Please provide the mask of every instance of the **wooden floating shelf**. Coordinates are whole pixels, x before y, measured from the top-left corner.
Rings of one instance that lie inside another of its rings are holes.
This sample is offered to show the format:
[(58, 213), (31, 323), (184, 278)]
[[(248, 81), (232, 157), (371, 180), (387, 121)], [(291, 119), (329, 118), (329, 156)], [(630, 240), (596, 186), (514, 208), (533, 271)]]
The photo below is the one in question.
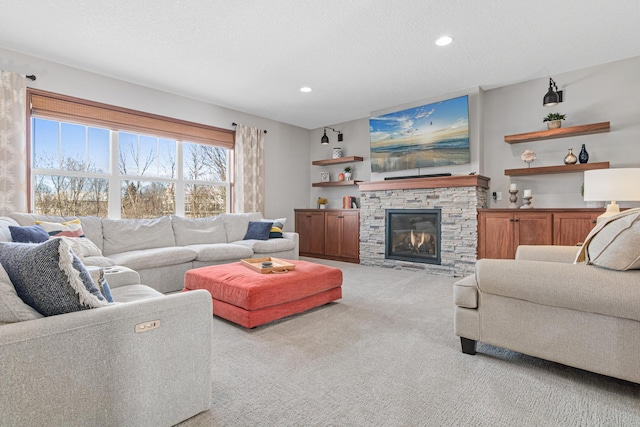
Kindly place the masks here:
[(344, 186), (353, 186), (358, 185), (358, 184), (363, 181), (348, 180), (350, 181), (343, 181), (321, 182), (312, 183), (312, 187), (325, 187)]
[(321, 165), (319, 166), (338, 164), (353, 162), (359, 162), (363, 161), (363, 157), (357, 156), (351, 156), (347, 157), (344, 157), (332, 159), (318, 160), (312, 162), (312, 165)]
[(590, 124), (568, 127), (518, 134), (504, 136), (504, 142), (511, 144), (533, 141), (550, 139), (567, 137), (591, 134), (609, 132), (610, 130), (610, 122), (603, 122), (599, 123)]
[(514, 169), (508, 169), (504, 171), (504, 174), (508, 176), (519, 176), (543, 174), (548, 174), (567, 173), (598, 169), (606, 169), (610, 167), (610, 162), (598, 162), (596, 163), (589, 163), (569, 165), (538, 167)]

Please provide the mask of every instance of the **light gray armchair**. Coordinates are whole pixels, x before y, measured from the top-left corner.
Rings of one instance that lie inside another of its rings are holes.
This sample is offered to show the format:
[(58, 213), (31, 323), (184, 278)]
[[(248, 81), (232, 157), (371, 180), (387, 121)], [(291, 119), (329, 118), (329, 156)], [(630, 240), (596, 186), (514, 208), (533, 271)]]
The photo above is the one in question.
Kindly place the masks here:
[(640, 383), (640, 275), (640, 270), (618, 271), (591, 265), (573, 263), (579, 248), (555, 246), (519, 246), (515, 260), (482, 259), (477, 262), (475, 274), (458, 281), (454, 286), (455, 320), (455, 333), (461, 338), (462, 352), (475, 355), (477, 341), (602, 374)]

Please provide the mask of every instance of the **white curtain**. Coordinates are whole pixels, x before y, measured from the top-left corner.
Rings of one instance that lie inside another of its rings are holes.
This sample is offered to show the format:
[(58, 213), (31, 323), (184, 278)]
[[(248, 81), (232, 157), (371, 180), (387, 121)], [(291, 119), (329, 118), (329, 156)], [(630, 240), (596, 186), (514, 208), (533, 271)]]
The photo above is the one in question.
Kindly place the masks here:
[(238, 124), (236, 128), (236, 132), (234, 154), (235, 179), (234, 184), (235, 191), (234, 196), (234, 212), (264, 212), (264, 157), (263, 153), (264, 137), (264, 132), (260, 129), (250, 127)]
[(26, 129), (26, 78), (16, 73), (0, 70), (0, 215), (6, 215), (12, 212), (27, 212), (27, 152)]

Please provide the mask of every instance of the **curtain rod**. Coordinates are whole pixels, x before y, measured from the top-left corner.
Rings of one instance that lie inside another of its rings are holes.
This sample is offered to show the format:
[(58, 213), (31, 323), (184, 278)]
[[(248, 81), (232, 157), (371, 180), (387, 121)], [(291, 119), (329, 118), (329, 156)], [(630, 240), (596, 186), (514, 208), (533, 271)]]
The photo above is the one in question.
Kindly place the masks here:
[[(237, 126), (237, 123), (233, 122), (232, 125), (232, 126), (236, 127), (234, 126)], [(267, 134), (267, 130), (263, 130), (264, 133)]]

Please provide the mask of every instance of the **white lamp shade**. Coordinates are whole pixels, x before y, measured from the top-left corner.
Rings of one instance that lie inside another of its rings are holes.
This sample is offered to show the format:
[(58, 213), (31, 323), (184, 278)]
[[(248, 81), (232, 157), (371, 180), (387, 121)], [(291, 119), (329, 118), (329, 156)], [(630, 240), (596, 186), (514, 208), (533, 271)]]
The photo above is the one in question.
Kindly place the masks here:
[(603, 169), (584, 171), (584, 201), (640, 201), (640, 168), (615, 168), (613, 169)]

